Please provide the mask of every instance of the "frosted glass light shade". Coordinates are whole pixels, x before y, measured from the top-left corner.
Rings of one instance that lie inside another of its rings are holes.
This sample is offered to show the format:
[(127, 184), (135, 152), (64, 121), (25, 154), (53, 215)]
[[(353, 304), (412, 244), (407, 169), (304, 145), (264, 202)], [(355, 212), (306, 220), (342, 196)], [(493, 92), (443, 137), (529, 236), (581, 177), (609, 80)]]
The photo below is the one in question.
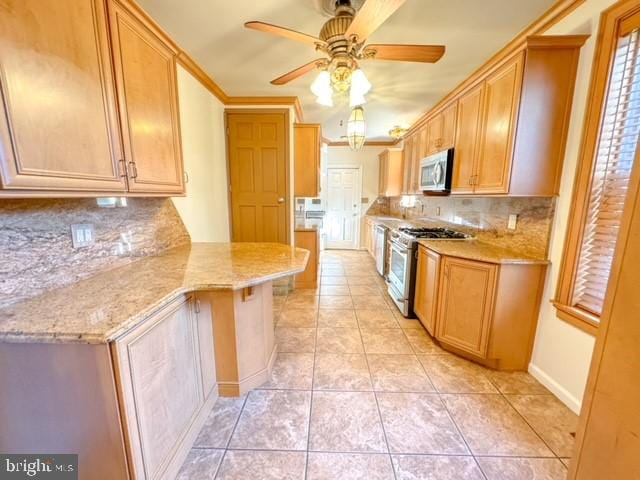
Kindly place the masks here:
[(328, 106), (333, 106), (333, 102), (332, 98), (333, 92), (331, 84), (331, 80), (329, 72), (323, 69), (318, 75), (311, 85), (311, 90), (313, 94), (317, 96), (316, 102), (321, 105)]
[(352, 108), (366, 103), (365, 95), (369, 92), (372, 87), (365, 74), (361, 69), (358, 69), (353, 72), (352, 76), (350, 92), (350, 105)]
[(357, 106), (352, 110), (347, 123), (347, 136), (350, 148), (353, 150), (358, 150), (362, 148), (365, 142), (366, 136), (366, 125), (364, 117), (364, 111), (361, 106)]

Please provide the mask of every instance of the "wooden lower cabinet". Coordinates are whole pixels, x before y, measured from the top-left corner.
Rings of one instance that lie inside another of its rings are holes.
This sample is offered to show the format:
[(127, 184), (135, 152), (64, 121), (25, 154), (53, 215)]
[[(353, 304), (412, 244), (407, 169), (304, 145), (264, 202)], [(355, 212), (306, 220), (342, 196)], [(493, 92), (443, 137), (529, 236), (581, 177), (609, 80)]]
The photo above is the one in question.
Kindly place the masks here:
[(365, 248), (371, 256), (375, 256), (375, 222), (369, 218), (365, 218)]
[(441, 255), (421, 245), (418, 257), (414, 311), (424, 326), (444, 348), (493, 368), (501, 370), (527, 370), (535, 333), (546, 268), (545, 264), (498, 264)]
[(497, 265), (453, 258), (445, 258), (443, 265), (443, 273), (440, 281), (441, 293), (439, 297), (438, 314), (437, 338), (443, 342), (460, 349), (481, 357), (486, 357), (489, 330), (491, 321)]
[(174, 302), (133, 330), (113, 343), (119, 381), (118, 389), (122, 408), (126, 421), (125, 435), (130, 446), (130, 463), (137, 478), (151, 479), (174, 478), (199, 429), (194, 428), (194, 422), (206, 401), (210, 397), (215, 380), (214, 356), (200, 355), (201, 350), (213, 352), (213, 340), (210, 317), (200, 322), (194, 308), (194, 298), (190, 296)]
[(433, 336), (435, 336), (436, 319), (437, 315), (438, 279), (440, 264), (440, 255), (423, 247), (419, 247), (416, 277), (416, 286), (414, 304), (414, 311), (427, 331)]
[(295, 231), (294, 235), (295, 241), (295, 246), (301, 248), (309, 250), (310, 254), (307, 266), (303, 273), (296, 275), (295, 280), (295, 286), (298, 288), (314, 289), (318, 287), (319, 264), (320, 246), (319, 231), (314, 230), (312, 231)]
[(154, 313), (117, 339), (107, 344), (66, 343), (0, 344), (0, 419), (0, 451), (7, 453), (33, 453), (52, 452), (78, 455), (80, 477), (98, 480), (127, 480), (174, 479), (218, 396), (211, 302), (203, 292), (178, 298)]

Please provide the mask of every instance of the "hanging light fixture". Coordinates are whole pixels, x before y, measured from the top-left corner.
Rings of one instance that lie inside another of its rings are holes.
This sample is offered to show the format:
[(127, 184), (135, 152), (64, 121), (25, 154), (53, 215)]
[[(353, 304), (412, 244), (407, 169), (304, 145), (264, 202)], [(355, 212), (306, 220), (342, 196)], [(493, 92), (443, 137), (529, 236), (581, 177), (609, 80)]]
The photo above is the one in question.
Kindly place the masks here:
[(371, 84), (362, 70), (358, 68), (352, 73), (350, 93), (350, 105), (352, 108), (366, 103), (365, 95), (370, 91), (372, 86)]
[(350, 148), (355, 151), (360, 150), (364, 145), (366, 137), (366, 125), (364, 117), (364, 109), (360, 106), (356, 106), (352, 110), (347, 123), (347, 137)]
[(333, 105), (333, 100), (332, 96), (333, 92), (331, 84), (331, 76), (327, 70), (322, 70), (311, 85), (311, 90), (316, 96), (316, 102), (321, 105), (332, 107)]
[(402, 138), (407, 131), (407, 129), (402, 127), (398, 125), (396, 125), (389, 131), (389, 135), (394, 139), (398, 139)]

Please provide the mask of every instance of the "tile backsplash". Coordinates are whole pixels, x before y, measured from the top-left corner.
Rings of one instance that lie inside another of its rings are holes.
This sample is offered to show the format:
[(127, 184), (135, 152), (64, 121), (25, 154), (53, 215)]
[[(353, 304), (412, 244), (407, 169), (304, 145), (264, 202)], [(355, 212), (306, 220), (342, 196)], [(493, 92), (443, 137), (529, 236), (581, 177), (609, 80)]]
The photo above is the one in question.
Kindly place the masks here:
[[(472, 234), (478, 238), (496, 245), (510, 248), (529, 255), (546, 258), (555, 206), (555, 199), (544, 197), (490, 197), (416, 196), (414, 207), (403, 207), (400, 203), (402, 197), (380, 198), (368, 213), (375, 215), (387, 215), (404, 218), (409, 220), (435, 222)], [(515, 231), (507, 228), (509, 215), (518, 215)]]
[[(0, 308), (51, 289), (61, 287), (96, 274), (101, 271), (121, 266), (140, 257), (157, 254), (167, 249), (189, 243), (190, 238), (171, 200), (151, 198), (128, 198), (126, 207), (114, 208), (99, 208), (95, 199), (50, 199), (0, 200)], [(94, 226), (95, 243), (91, 246), (73, 249), (71, 239), (71, 224), (90, 224)]]

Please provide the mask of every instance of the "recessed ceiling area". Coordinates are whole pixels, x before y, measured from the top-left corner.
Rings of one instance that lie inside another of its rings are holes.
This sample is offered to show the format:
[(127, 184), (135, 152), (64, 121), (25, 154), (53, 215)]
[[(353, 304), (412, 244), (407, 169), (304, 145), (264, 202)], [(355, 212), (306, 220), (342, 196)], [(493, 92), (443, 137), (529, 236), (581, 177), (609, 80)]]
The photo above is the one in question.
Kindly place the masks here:
[[(324, 107), (316, 104), (310, 86), (317, 73), (312, 72), (284, 86), (272, 86), (269, 81), (321, 56), (312, 46), (244, 28), (244, 22), (257, 20), (293, 29), (316, 36), (328, 17), (326, 12), (331, 0), (181, 0), (139, 0), (140, 5), (185, 49), (229, 96), (298, 96), (302, 104), (306, 122), (322, 123), (325, 138), (338, 141), (346, 132), (346, 121), (350, 112), (348, 97), (338, 98), (334, 107)], [(367, 124), (367, 138), (371, 140), (388, 139), (388, 131), (395, 125), (409, 126), (420, 116), (553, 4), (555, 0), (530, 0), (515, 2), (511, 0), (407, 0), (366, 42), (372, 43), (439, 44), (446, 46), (446, 53), (440, 61), (433, 64), (362, 60), (360, 65), (373, 85), (364, 106)], [(354, 7), (363, 2), (355, 1)]]

